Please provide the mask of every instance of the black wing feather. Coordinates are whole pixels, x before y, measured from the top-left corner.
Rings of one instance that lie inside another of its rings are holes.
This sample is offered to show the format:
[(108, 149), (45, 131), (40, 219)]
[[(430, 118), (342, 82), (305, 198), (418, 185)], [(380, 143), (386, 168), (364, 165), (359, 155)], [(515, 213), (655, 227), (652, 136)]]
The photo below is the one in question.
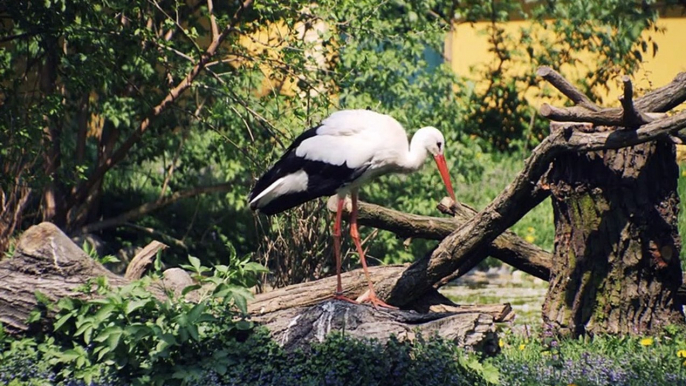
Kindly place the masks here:
[(368, 165), (358, 168), (349, 168), (346, 164), (340, 165), (333, 165), (325, 162), (308, 160), (296, 155), (296, 149), (303, 141), (316, 135), (319, 127), (315, 127), (304, 132), (293, 142), (275, 165), (260, 178), (248, 196), (249, 202), (279, 179), (287, 175), (304, 170), (308, 177), (308, 185), (305, 191), (286, 194), (276, 198), (264, 205), (260, 205), (259, 201), (250, 205), (252, 210), (259, 209), (262, 213), (270, 215), (279, 213), (319, 197), (334, 195), (338, 189), (347, 185), (362, 175), (367, 170)]

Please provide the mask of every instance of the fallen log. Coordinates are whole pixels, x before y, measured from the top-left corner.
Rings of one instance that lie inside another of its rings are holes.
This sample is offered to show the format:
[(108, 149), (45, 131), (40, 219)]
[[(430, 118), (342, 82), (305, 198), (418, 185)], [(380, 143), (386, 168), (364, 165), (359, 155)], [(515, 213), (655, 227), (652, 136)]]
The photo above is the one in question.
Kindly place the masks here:
[[(15, 250), (13, 257), (0, 262), (0, 322), (10, 332), (26, 331), (29, 327), (26, 323), (29, 314), (37, 307), (36, 292), (40, 292), (53, 302), (63, 297), (81, 297), (85, 295), (77, 289), (92, 279), (98, 277), (105, 277), (111, 286), (116, 287), (128, 284), (129, 280), (113, 273), (91, 258), (58, 228), (50, 223), (42, 223), (26, 230), (20, 238)], [(154, 286), (150, 290), (160, 297), (165, 296), (163, 288)]]
[[(438, 334), (447, 339), (454, 339), (458, 344), (491, 353), (496, 350), (495, 323), (512, 317), (511, 308), (505, 305), (459, 307), (433, 290), (413, 306), (426, 312), (434, 309), (440, 312), (419, 313), (415, 311), (377, 310), (370, 306), (329, 300), (335, 285), (335, 277), (295, 285), (257, 296), (248, 306), (254, 320), (268, 327), (276, 339), (289, 347), (299, 347), (315, 339), (320, 341), (329, 331), (340, 330), (356, 337), (386, 339), (392, 334), (404, 339), (412, 339), (417, 332), (427, 336)], [(130, 284), (130, 280), (111, 272), (92, 259), (52, 223), (43, 223), (28, 229), (21, 237), (13, 257), (0, 262), (0, 322), (9, 333), (27, 332), (30, 326), (26, 322), (31, 312), (39, 306), (36, 296), (38, 290), (53, 302), (64, 297), (83, 297), (87, 295), (77, 289), (93, 278), (105, 277), (113, 288)], [(148, 287), (156, 297), (163, 298), (171, 291), (178, 292), (193, 282), (188, 274), (177, 268), (164, 271), (164, 278)], [(345, 294), (352, 298), (362, 295), (368, 287), (361, 269), (344, 274)], [(405, 266), (373, 267), (371, 277), (381, 285), (394, 282), (404, 270)], [(161, 245), (151, 244), (141, 260), (146, 262)], [(49, 328), (47, 321), (55, 315), (49, 313), (40, 328)]]
[[(320, 342), (332, 331), (344, 331), (346, 335), (358, 338), (388, 340), (392, 335), (401, 340), (412, 340), (419, 334), (425, 337), (436, 335), (455, 341), (458, 345), (471, 347), (480, 352), (494, 355), (499, 349), (493, 315), (470, 309), (438, 313), (434, 312), (424, 314), (411, 311), (381, 309), (337, 300), (328, 300), (311, 306), (289, 308), (253, 318), (255, 321), (267, 327), (271, 331), (273, 338), (287, 349), (292, 349), (306, 345), (313, 341)], [(499, 311), (505, 311), (508, 306), (500, 306)]]

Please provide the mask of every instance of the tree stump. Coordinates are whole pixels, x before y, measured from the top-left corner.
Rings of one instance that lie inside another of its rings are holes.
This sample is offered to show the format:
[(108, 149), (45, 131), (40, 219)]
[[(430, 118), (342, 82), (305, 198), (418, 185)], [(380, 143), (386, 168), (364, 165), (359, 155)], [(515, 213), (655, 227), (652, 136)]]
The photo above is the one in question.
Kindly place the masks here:
[(675, 162), (675, 146), (664, 139), (621, 149), (584, 153), (565, 153), (554, 160), (548, 179), (554, 211), (556, 233), (550, 284), (543, 308), (543, 320), (548, 326), (562, 335), (591, 333), (648, 334), (668, 324), (684, 322), (681, 305), (676, 296), (682, 277), (679, 258), (681, 243), (677, 228), (677, 220), (679, 199), (676, 190), (679, 170)]

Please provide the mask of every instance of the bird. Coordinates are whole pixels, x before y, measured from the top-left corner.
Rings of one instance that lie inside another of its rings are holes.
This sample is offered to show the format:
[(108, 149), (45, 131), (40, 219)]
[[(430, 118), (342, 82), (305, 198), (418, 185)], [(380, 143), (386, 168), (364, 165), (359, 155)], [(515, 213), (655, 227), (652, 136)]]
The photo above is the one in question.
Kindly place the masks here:
[(319, 124), (305, 131), (297, 137), (275, 164), (258, 179), (248, 196), (249, 207), (254, 211), (268, 215), (277, 214), (316, 198), (337, 195), (337, 210), (333, 227), (334, 254), (336, 266), (337, 286), (332, 298), (354, 302), (343, 295), (341, 276), (341, 221), (346, 196), (350, 195), (352, 203), (350, 218), (350, 234), (359, 256), (369, 288), (363, 299), (375, 306), (394, 308), (376, 296), (361, 244), (357, 224), (359, 187), (380, 176), (391, 173), (409, 173), (420, 170), (429, 154), (433, 156), (449, 196), (456, 202), (444, 154), (445, 142), (443, 134), (436, 128), (429, 126), (418, 129), (410, 142), (402, 125), (391, 116), (369, 110), (354, 110), (342, 110), (332, 113)]

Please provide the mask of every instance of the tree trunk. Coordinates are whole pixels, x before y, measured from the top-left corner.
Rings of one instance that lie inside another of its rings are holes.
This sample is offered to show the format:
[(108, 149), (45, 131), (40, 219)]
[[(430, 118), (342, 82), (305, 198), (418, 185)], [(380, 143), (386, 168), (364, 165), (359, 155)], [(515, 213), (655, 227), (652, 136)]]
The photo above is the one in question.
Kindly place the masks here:
[(674, 145), (663, 139), (622, 149), (583, 153), (567, 153), (556, 158), (549, 176), (556, 228), (555, 248), (549, 289), (543, 307), (543, 320), (546, 325), (562, 335), (592, 333), (648, 334), (668, 324), (683, 322), (683, 316), (677, 294), (682, 278), (679, 256), (681, 244), (677, 228), (677, 220), (679, 199), (676, 191), (678, 174)]

